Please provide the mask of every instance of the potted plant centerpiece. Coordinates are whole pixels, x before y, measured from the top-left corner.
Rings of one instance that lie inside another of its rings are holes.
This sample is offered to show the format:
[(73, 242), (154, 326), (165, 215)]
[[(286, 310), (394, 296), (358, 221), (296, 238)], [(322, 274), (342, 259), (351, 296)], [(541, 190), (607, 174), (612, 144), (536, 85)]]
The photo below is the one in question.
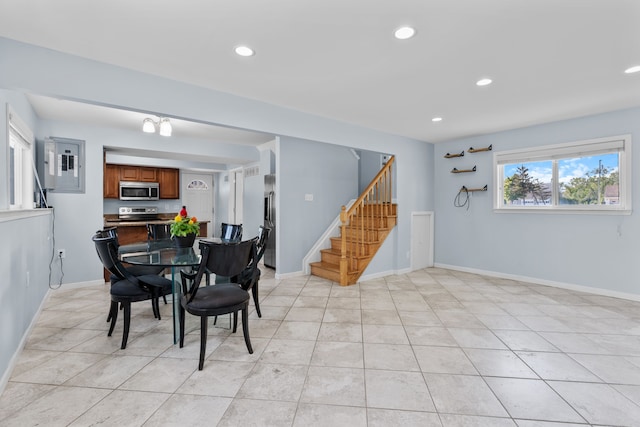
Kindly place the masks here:
[(179, 214), (174, 219), (170, 226), (171, 237), (174, 241), (175, 245), (179, 247), (192, 247), (195, 241), (195, 239), (198, 235), (200, 230), (200, 225), (195, 216), (189, 217), (185, 207), (183, 207)]

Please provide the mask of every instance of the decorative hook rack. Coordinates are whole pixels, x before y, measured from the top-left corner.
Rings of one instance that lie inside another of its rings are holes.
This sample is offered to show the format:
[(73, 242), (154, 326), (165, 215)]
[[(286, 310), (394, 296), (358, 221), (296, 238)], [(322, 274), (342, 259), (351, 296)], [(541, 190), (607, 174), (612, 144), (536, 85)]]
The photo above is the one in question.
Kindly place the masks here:
[(476, 166), (475, 166), (471, 169), (458, 169), (454, 167), (451, 171), (451, 173), (464, 173), (475, 172), (476, 170)]
[(488, 187), (486, 184), (484, 187), (480, 188), (468, 188), (464, 186), (463, 185), (460, 191), (463, 192), (475, 192), (488, 191)]
[(480, 152), (491, 151), (492, 149), (492, 144), (487, 147), (475, 149), (472, 147), (470, 147), (467, 151), (470, 153), (475, 153)]
[(462, 152), (458, 154), (454, 154), (446, 153), (447, 154), (443, 156), (446, 158), (464, 157), (464, 149)]

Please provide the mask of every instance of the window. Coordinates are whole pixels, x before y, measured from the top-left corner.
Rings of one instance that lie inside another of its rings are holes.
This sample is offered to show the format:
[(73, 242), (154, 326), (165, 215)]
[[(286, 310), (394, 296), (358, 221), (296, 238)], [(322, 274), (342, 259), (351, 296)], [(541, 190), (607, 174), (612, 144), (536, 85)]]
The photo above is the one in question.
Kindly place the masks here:
[(8, 106), (7, 110), (9, 134), (9, 154), (8, 159), (9, 165), (8, 169), (9, 193), (9, 209), (26, 209), (33, 208), (33, 153), (32, 148), (33, 140), (33, 135), (31, 131)]
[(571, 143), (494, 153), (494, 164), (496, 187), (494, 206), (497, 211), (586, 212), (608, 212), (631, 213), (631, 135), (626, 135)]

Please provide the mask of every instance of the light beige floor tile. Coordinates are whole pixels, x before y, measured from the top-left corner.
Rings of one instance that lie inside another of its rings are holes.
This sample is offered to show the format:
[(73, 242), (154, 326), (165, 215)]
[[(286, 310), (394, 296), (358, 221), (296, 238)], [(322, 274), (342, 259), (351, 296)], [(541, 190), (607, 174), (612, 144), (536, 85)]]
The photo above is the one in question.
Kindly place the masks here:
[(166, 427), (173, 426), (177, 427), (188, 426), (197, 426), (216, 425), (221, 419), (227, 409), (233, 400), (230, 398), (206, 396), (198, 396), (174, 394), (164, 402), (160, 408), (144, 423), (144, 427)]
[(141, 425), (172, 396), (171, 394), (131, 391), (125, 391), (115, 390), (73, 422), (69, 426), (106, 425), (118, 426), (129, 425)]
[(498, 330), (502, 329), (507, 330), (530, 330), (527, 326), (516, 318), (510, 315), (502, 315), (480, 314), (474, 315), (488, 328), (494, 330)]
[(321, 322), (311, 322), (289, 321), (283, 321), (272, 338), (281, 339), (310, 340), (315, 341), (318, 335), (319, 329), (320, 331)]
[(262, 400), (243, 399), (235, 398), (229, 406), (222, 419), (216, 427), (272, 427), (291, 426), (295, 415), (297, 405), (293, 402), (289, 402)]
[(635, 426), (640, 418), (640, 408), (609, 385), (592, 383), (562, 382), (551, 381), (547, 383), (567, 402), (586, 419), (589, 423), (601, 425), (616, 425)]
[(243, 337), (237, 337), (228, 337), (221, 345), (216, 348), (206, 360), (244, 361), (255, 362), (259, 359), (269, 340), (258, 338), (252, 338), (251, 341), (253, 351), (253, 355), (249, 353)]
[(293, 307), (298, 308), (314, 307), (315, 308), (326, 308), (327, 306), (328, 297), (304, 296), (298, 296), (293, 304)]
[(543, 381), (531, 379), (501, 378), (485, 378), (488, 384), (513, 418), (554, 421), (561, 422), (581, 422), (586, 421), (561, 398)]
[(324, 314), (322, 321), (325, 323), (361, 323), (361, 310), (357, 309), (347, 309), (331, 308), (327, 308)]
[(332, 405), (357, 406), (365, 406), (364, 369), (328, 367), (311, 366), (307, 372), (306, 381), (300, 398), (300, 402)]
[(347, 367), (350, 368), (364, 368), (364, 362), (363, 347), (362, 343), (338, 342), (328, 342), (318, 341), (315, 346), (310, 365), (319, 366)]
[(288, 321), (293, 321), (316, 322), (321, 322), (325, 313), (325, 309), (321, 308), (291, 308), (283, 320)]
[(440, 417), (441, 418), (443, 427), (517, 427), (516, 423), (512, 420), (508, 418), (485, 417), (481, 416), (458, 415), (448, 414), (441, 414)]
[(412, 346), (422, 372), (439, 373), (457, 374), (478, 375), (478, 373), (461, 348), (449, 347), (422, 346)]
[(119, 388), (123, 390), (150, 391), (169, 393), (175, 392), (194, 372), (197, 368), (197, 364), (191, 359), (157, 358), (146, 365), (122, 384)]
[(86, 369), (95, 364), (107, 356), (99, 354), (77, 353), (67, 352), (60, 356), (43, 363), (32, 369), (12, 378), (13, 381), (46, 384), (62, 384)]
[(494, 394), (481, 377), (475, 376), (440, 374), (424, 374), (425, 379), (434, 402), (436, 409), (440, 412), (464, 415), (474, 415), (500, 417), (507, 417), (508, 415), (501, 404), (497, 399)]
[(405, 328), (400, 325), (377, 325), (363, 324), (363, 339), (365, 343), (397, 344), (409, 344), (409, 341), (405, 332)]
[(423, 377), (420, 373), (414, 372), (389, 371), (381, 370), (365, 369), (365, 378), (367, 407), (374, 408), (393, 409), (415, 411), (424, 411), (435, 412), (435, 408)]
[(506, 347), (496, 336), (493, 332), (487, 329), (477, 329), (455, 328), (448, 328), (449, 332), (461, 347), (466, 348), (502, 349), (506, 349)]
[(56, 351), (23, 349), (12, 371), (12, 378), (13, 378), (25, 372), (29, 371), (50, 360), (58, 357), (64, 353)]
[(56, 389), (56, 387), (52, 385), (36, 384), (9, 382), (0, 397), (0, 424), (2, 424), (2, 420), (8, 418), (22, 409), (22, 408), (50, 392)]
[(362, 323), (372, 325), (402, 325), (401, 320), (396, 310), (375, 310), (367, 309), (362, 311)]
[[(62, 329), (45, 338), (38, 340), (32, 343), (30, 341), (25, 347), (29, 349), (39, 350), (62, 351), (67, 351), (80, 344), (96, 336), (106, 334), (102, 331), (77, 329)], [(115, 331), (113, 336), (118, 336)], [(121, 340), (121, 334), (118, 339)], [(50, 328), (47, 332), (51, 331)]]
[(414, 345), (426, 345), (443, 346), (458, 347), (458, 343), (449, 332), (447, 328), (441, 327), (417, 326), (405, 326), (405, 330), (411, 344)]
[(202, 371), (197, 370), (197, 364), (192, 365), (196, 370), (191, 374), (177, 390), (176, 393), (226, 397), (234, 397), (255, 366), (254, 362), (239, 362), (229, 361), (207, 360)]
[(290, 340), (272, 339), (267, 345), (259, 360), (260, 363), (276, 363), (292, 365), (309, 365), (315, 345), (315, 341)]
[(590, 371), (606, 382), (611, 383), (633, 385), (640, 385), (640, 367), (630, 362), (623, 357), (619, 356), (597, 355), (575, 354), (570, 354), (571, 357)]
[(67, 426), (97, 403), (103, 399), (112, 392), (111, 390), (60, 386), (28, 405), (18, 412), (6, 419), (2, 420), (3, 427), (48, 426)]
[(607, 354), (611, 354), (608, 350), (599, 345), (589, 338), (589, 334), (568, 333), (550, 332), (540, 332), (539, 335), (560, 350), (567, 353)]
[(398, 312), (403, 324), (406, 326), (444, 326), (440, 320), (436, 314), (432, 311), (413, 312), (400, 310)]
[(327, 300), (326, 308), (331, 308), (355, 310), (361, 310), (361, 299), (358, 297), (334, 297)]
[(494, 333), (504, 344), (512, 350), (550, 352), (559, 351), (557, 348), (543, 338), (537, 333), (533, 331), (494, 330)]
[(509, 350), (477, 349), (465, 349), (464, 351), (480, 374), (484, 376), (512, 377), (519, 378), (530, 378), (539, 379), (538, 375), (534, 372), (513, 352)]
[(540, 378), (550, 380), (593, 382), (603, 382), (597, 377), (592, 373), (566, 354), (560, 353), (532, 352), (515, 352)]
[(367, 415), (368, 427), (408, 426), (435, 427), (442, 427), (437, 413), (400, 410), (379, 409), (368, 408)]
[(141, 356), (129, 356), (111, 355), (105, 357), (69, 380), (64, 384), (70, 386), (103, 388), (116, 389), (145, 366), (154, 360), (153, 358)]
[(318, 341), (330, 341), (353, 342), (362, 342), (362, 324), (342, 323), (322, 323), (318, 336)]
[(308, 366), (292, 365), (264, 364), (258, 363), (245, 382), (239, 391), (237, 396), (241, 398), (260, 399), (297, 402), (300, 397), (308, 368)]
[(364, 354), (365, 368), (370, 369), (396, 370), (399, 371), (420, 371), (417, 361), (412, 350), (411, 346), (407, 345), (387, 344), (378, 344), (364, 343)]
[(365, 408), (350, 407), (344, 406), (336, 406), (303, 403), (299, 404), (293, 424), (294, 427), (325, 426), (336, 426), (367, 427), (366, 412)]

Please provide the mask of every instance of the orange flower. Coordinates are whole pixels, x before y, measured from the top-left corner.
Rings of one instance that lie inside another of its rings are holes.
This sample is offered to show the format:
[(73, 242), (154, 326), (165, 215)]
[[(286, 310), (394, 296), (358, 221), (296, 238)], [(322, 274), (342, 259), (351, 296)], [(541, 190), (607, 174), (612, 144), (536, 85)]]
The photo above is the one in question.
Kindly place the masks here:
[(190, 222), (191, 223), (193, 223), (197, 222), (197, 218), (194, 216), (192, 216)]

